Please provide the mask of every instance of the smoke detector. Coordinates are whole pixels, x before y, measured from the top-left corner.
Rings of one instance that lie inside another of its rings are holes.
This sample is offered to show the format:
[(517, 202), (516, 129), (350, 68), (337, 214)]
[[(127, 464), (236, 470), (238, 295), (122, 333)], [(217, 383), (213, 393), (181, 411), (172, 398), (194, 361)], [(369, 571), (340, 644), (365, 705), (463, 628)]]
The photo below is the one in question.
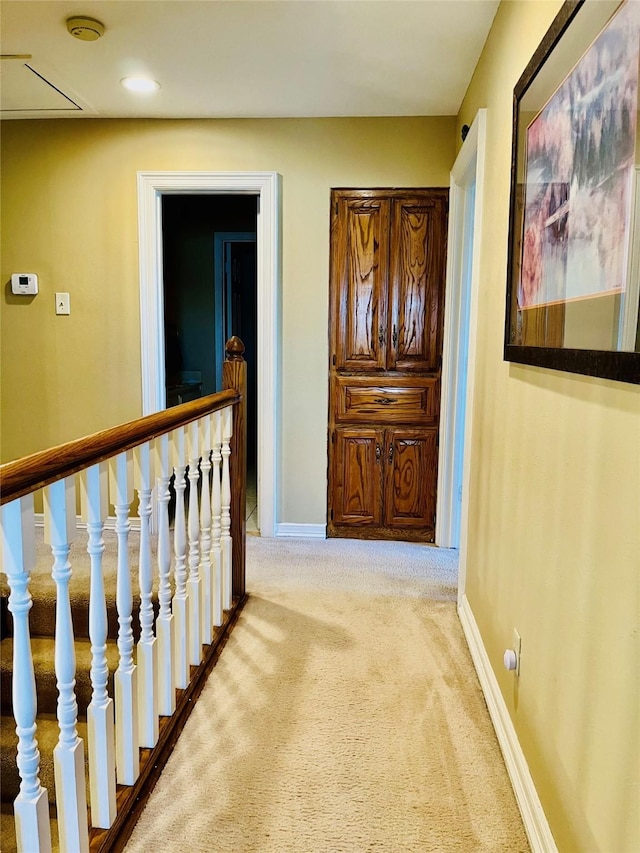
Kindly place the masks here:
[(75, 37), (81, 40), (88, 41), (92, 41), (97, 40), (102, 37), (105, 31), (104, 25), (100, 22), (94, 19), (85, 17), (71, 17), (66, 21), (68, 32)]

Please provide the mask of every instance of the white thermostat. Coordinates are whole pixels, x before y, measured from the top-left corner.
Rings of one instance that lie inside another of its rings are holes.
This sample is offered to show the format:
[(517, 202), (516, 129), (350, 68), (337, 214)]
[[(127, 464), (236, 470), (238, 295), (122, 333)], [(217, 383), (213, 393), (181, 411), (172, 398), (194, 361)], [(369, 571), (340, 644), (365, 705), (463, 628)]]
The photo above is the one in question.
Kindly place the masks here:
[(12, 293), (18, 295), (34, 295), (38, 293), (38, 278), (36, 274), (30, 273), (14, 273), (11, 277), (11, 285)]

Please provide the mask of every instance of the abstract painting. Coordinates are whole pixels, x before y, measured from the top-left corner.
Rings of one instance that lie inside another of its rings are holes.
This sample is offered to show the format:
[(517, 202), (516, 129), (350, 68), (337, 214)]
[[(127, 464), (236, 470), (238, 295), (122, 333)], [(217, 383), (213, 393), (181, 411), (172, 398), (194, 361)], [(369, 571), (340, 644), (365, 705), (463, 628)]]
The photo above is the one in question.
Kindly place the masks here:
[(625, 291), (628, 266), (631, 209), (636, 146), (640, 49), (640, 3), (627, 0), (616, 12), (525, 130), (526, 153), (523, 222), (521, 236), (517, 306), (519, 310)]

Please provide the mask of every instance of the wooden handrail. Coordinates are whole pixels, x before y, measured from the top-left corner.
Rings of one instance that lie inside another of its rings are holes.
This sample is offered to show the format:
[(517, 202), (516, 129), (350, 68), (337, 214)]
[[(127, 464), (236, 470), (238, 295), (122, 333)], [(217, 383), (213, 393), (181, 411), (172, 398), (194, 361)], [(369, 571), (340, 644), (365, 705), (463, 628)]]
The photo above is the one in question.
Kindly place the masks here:
[(0, 466), (0, 504), (3, 505), (49, 484), (137, 446), (156, 437), (230, 405), (237, 405), (243, 396), (236, 390), (225, 390), (196, 400), (113, 427), (95, 433), (27, 456)]

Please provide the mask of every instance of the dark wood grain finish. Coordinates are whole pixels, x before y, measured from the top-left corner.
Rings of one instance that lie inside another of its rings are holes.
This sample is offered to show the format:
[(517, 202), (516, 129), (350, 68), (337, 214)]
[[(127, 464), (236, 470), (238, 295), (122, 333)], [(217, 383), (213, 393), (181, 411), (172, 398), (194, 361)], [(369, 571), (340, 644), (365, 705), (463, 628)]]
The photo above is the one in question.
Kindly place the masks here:
[(388, 429), (386, 440), (386, 456), (387, 468), (386, 481), (385, 524), (391, 527), (402, 528), (417, 528), (434, 531), (436, 502), (437, 446), (437, 429)]
[(330, 512), (328, 527), (329, 535), (369, 538), (417, 540), (430, 542), (434, 540), (435, 524), (437, 464), (438, 458), (437, 429), (397, 427), (378, 429), (363, 427), (337, 427), (334, 433), (336, 472), (335, 502)]
[(341, 226), (335, 235), (341, 244), (335, 248), (342, 260), (337, 303), (339, 310), (339, 334), (337, 340), (337, 366), (346, 369), (383, 369), (386, 362), (387, 265), (389, 204), (385, 201), (376, 200), (347, 201), (338, 208)]
[(358, 525), (379, 525), (382, 520), (382, 509), (381, 476), (384, 430), (348, 427), (335, 430), (337, 481), (336, 495), (337, 499), (334, 509), (334, 521), (341, 524), (348, 523)]
[(386, 538), (433, 542), (434, 529), (446, 249), (448, 190), (438, 189), (406, 189), (336, 190), (332, 191), (330, 277), (330, 366), (328, 475), (328, 535), (362, 538)]
[(327, 526), (327, 537), (332, 538), (346, 538), (372, 540), (384, 540), (408, 542), (418, 542), (426, 544), (433, 543), (435, 538), (433, 528), (401, 527), (391, 527), (387, 525), (380, 525), (360, 526), (349, 524), (338, 524), (330, 521)]
[(433, 371), (439, 369), (440, 361), (444, 286), (446, 235), (446, 199), (438, 195), (427, 200), (418, 198), (394, 201), (392, 244), (395, 248), (390, 257), (390, 273), (392, 298), (391, 345), (388, 362), (390, 368), (402, 371)]
[(335, 402), (335, 423), (353, 423), (364, 424), (374, 422), (382, 424), (407, 423), (415, 423), (436, 425), (439, 413), (439, 403), (440, 393), (439, 380), (429, 377), (385, 377), (383, 382), (375, 383), (371, 377), (334, 376), (332, 382), (332, 397)]
[(78, 472), (96, 463), (101, 462), (208, 414), (240, 402), (240, 394), (232, 390), (227, 390), (110, 428), (93, 434), (19, 459), (0, 466), (0, 503), (4, 504), (64, 477)]
[(246, 412), (247, 365), (243, 355), (245, 348), (241, 340), (234, 335), (226, 344), (226, 359), (223, 365), (223, 389), (236, 391), (242, 399), (233, 408), (233, 432), (231, 442), (230, 473), (232, 493), (231, 514), (232, 560), (232, 587), (234, 596), (242, 597), (245, 593), (246, 513), (246, 468), (247, 446)]

